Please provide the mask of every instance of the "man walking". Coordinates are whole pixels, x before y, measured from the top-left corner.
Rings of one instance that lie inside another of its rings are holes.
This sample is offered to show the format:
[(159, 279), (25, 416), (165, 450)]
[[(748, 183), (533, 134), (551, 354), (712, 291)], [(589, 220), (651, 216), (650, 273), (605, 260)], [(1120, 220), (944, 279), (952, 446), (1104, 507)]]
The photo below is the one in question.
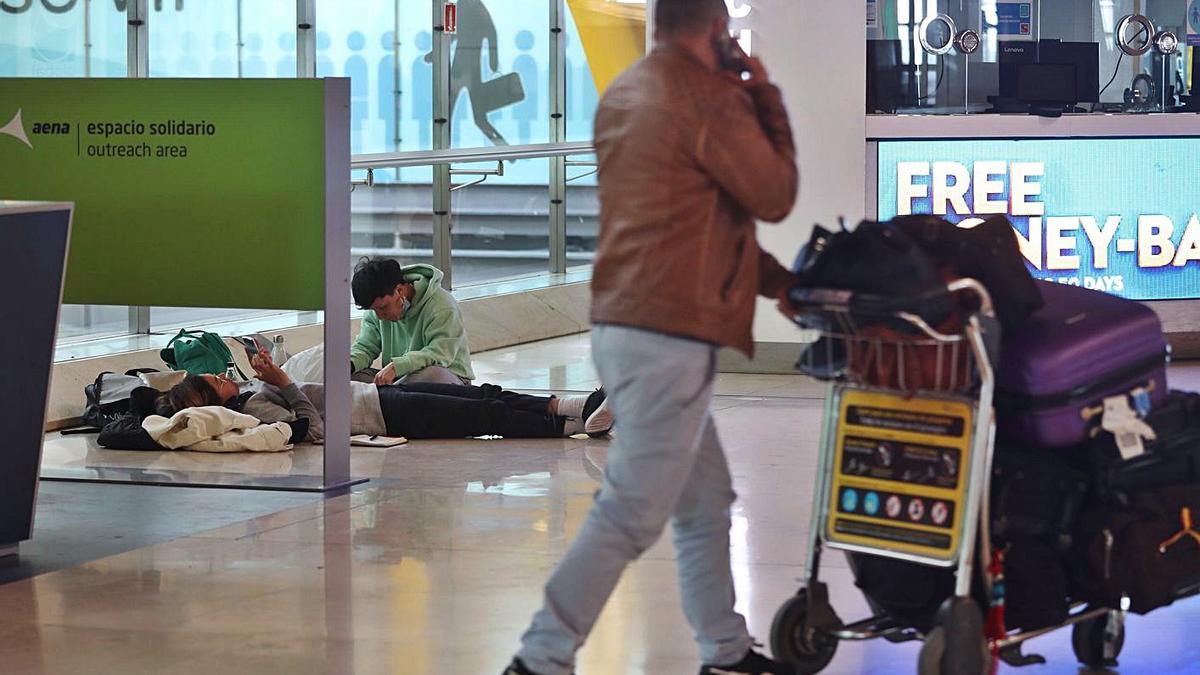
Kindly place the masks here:
[(736, 612), (729, 549), (730, 507), (735, 498), (726, 459), (709, 410), (718, 347), (729, 346), (750, 354), (755, 296), (782, 297), (795, 277), (757, 245), (755, 219), (780, 222), (794, 206), (798, 182), (792, 136), (779, 89), (770, 84), (761, 62), (744, 56), (731, 42), (725, 0), (658, 0), (655, 8), (656, 49), (612, 84), (597, 111), (595, 137), (599, 166), (601, 229), (592, 285), (593, 355), (620, 428), (609, 454), (603, 486), (573, 546), (547, 582), (544, 607), (536, 614), (506, 675), (565, 675), (626, 566), (656, 541), (670, 517), (674, 532), (683, 608), (699, 645), (702, 674), (792, 675), (793, 669), (756, 653), (743, 617)]

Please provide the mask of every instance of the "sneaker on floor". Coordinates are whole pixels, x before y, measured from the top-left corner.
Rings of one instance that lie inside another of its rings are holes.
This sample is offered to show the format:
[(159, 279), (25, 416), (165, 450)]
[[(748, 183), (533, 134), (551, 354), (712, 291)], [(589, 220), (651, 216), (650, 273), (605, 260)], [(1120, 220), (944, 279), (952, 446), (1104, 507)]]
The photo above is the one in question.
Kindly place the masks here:
[(607, 395), (602, 387), (589, 395), (583, 409), (582, 419), (584, 420), (584, 432), (594, 438), (607, 435), (614, 425), (614, 418), (608, 404)]
[(503, 671), (502, 675), (538, 675), (524, 666), (524, 664), (520, 659), (514, 658), (513, 662)]
[(735, 664), (724, 666), (706, 665), (701, 668), (700, 675), (796, 675), (796, 671), (792, 666), (774, 661), (751, 649), (743, 659)]
[(514, 659), (510, 665), (502, 672), (502, 675), (536, 675), (526, 668), (523, 663), (518, 659)]

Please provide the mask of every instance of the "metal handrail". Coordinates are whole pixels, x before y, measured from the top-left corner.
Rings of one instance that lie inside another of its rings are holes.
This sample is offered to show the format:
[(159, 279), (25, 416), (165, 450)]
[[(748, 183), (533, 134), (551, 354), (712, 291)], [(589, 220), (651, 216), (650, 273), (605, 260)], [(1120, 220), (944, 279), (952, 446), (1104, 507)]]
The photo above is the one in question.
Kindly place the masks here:
[[(453, 185), (449, 188), (451, 193), (482, 184), (491, 176), (498, 176), (503, 177), (505, 174), (503, 161), (497, 161), (497, 168), (493, 170), (483, 170), (457, 169), (451, 168), (449, 172), (451, 176), (462, 175), (477, 176), (476, 179), (463, 184)], [(373, 171), (369, 169), (368, 172)]]
[(590, 170), (575, 176), (567, 177), (565, 182), (569, 183), (584, 179), (590, 176), (598, 174), (599, 170), (599, 166), (598, 161), (592, 160), (588, 161), (576, 160), (572, 160), (568, 158), (564, 162), (565, 168), (576, 167), (590, 167)]
[(418, 151), (356, 155), (351, 158), (351, 171), (357, 171), (371, 169), (415, 167), (437, 165), (505, 161), (559, 157), (595, 153), (594, 145), (590, 142), (573, 142), (569, 143), (552, 143), (482, 148)]

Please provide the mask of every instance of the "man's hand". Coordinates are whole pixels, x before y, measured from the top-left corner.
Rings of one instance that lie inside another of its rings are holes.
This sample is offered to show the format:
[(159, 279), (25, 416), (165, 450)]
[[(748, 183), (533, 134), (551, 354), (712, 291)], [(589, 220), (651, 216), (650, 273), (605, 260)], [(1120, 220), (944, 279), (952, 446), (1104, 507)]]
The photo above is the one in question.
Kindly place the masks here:
[(743, 79), (742, 82), (747, 89), (755, 89), (770, 85), (770, 79), (763, 63), (759, 58), (748, 56), (743, 62), (744, 69), (749, 75), (748, 79)]
[(752, 93), (757, 89), (770, 85), (770, 80), (764, 65), (759, 58), (747, 56), (742, 60), (742, 66), (744, 73), (737, 73), (729, 72), (725, 76), (741, 87)]
[(251, 366), (255, 371), (257, 379), (274, 386), (281, 388), (289, 386), (292, 382), (291, 378), (278, 365), (274, 364), (269, 353), (264, 350), (260, 350), (257, 355), (251, 359)]
[(386, 367), (379, 371), (375, 377), (374, 382), (377, 385), (388, 385), (393, 384), (396, 379), (396, 371), (394, 362), (389, 362)]

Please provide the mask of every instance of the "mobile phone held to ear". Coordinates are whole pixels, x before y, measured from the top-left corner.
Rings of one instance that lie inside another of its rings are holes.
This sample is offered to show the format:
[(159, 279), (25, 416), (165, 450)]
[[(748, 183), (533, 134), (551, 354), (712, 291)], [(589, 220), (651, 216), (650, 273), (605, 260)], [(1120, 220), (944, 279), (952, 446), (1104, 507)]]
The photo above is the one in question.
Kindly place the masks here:
[(746, 71), (745, 61), (748, 57), (737, 41), (729, 34), (724, 32), (717, 39), (715, 44), (720, 69), (740, 74)]

